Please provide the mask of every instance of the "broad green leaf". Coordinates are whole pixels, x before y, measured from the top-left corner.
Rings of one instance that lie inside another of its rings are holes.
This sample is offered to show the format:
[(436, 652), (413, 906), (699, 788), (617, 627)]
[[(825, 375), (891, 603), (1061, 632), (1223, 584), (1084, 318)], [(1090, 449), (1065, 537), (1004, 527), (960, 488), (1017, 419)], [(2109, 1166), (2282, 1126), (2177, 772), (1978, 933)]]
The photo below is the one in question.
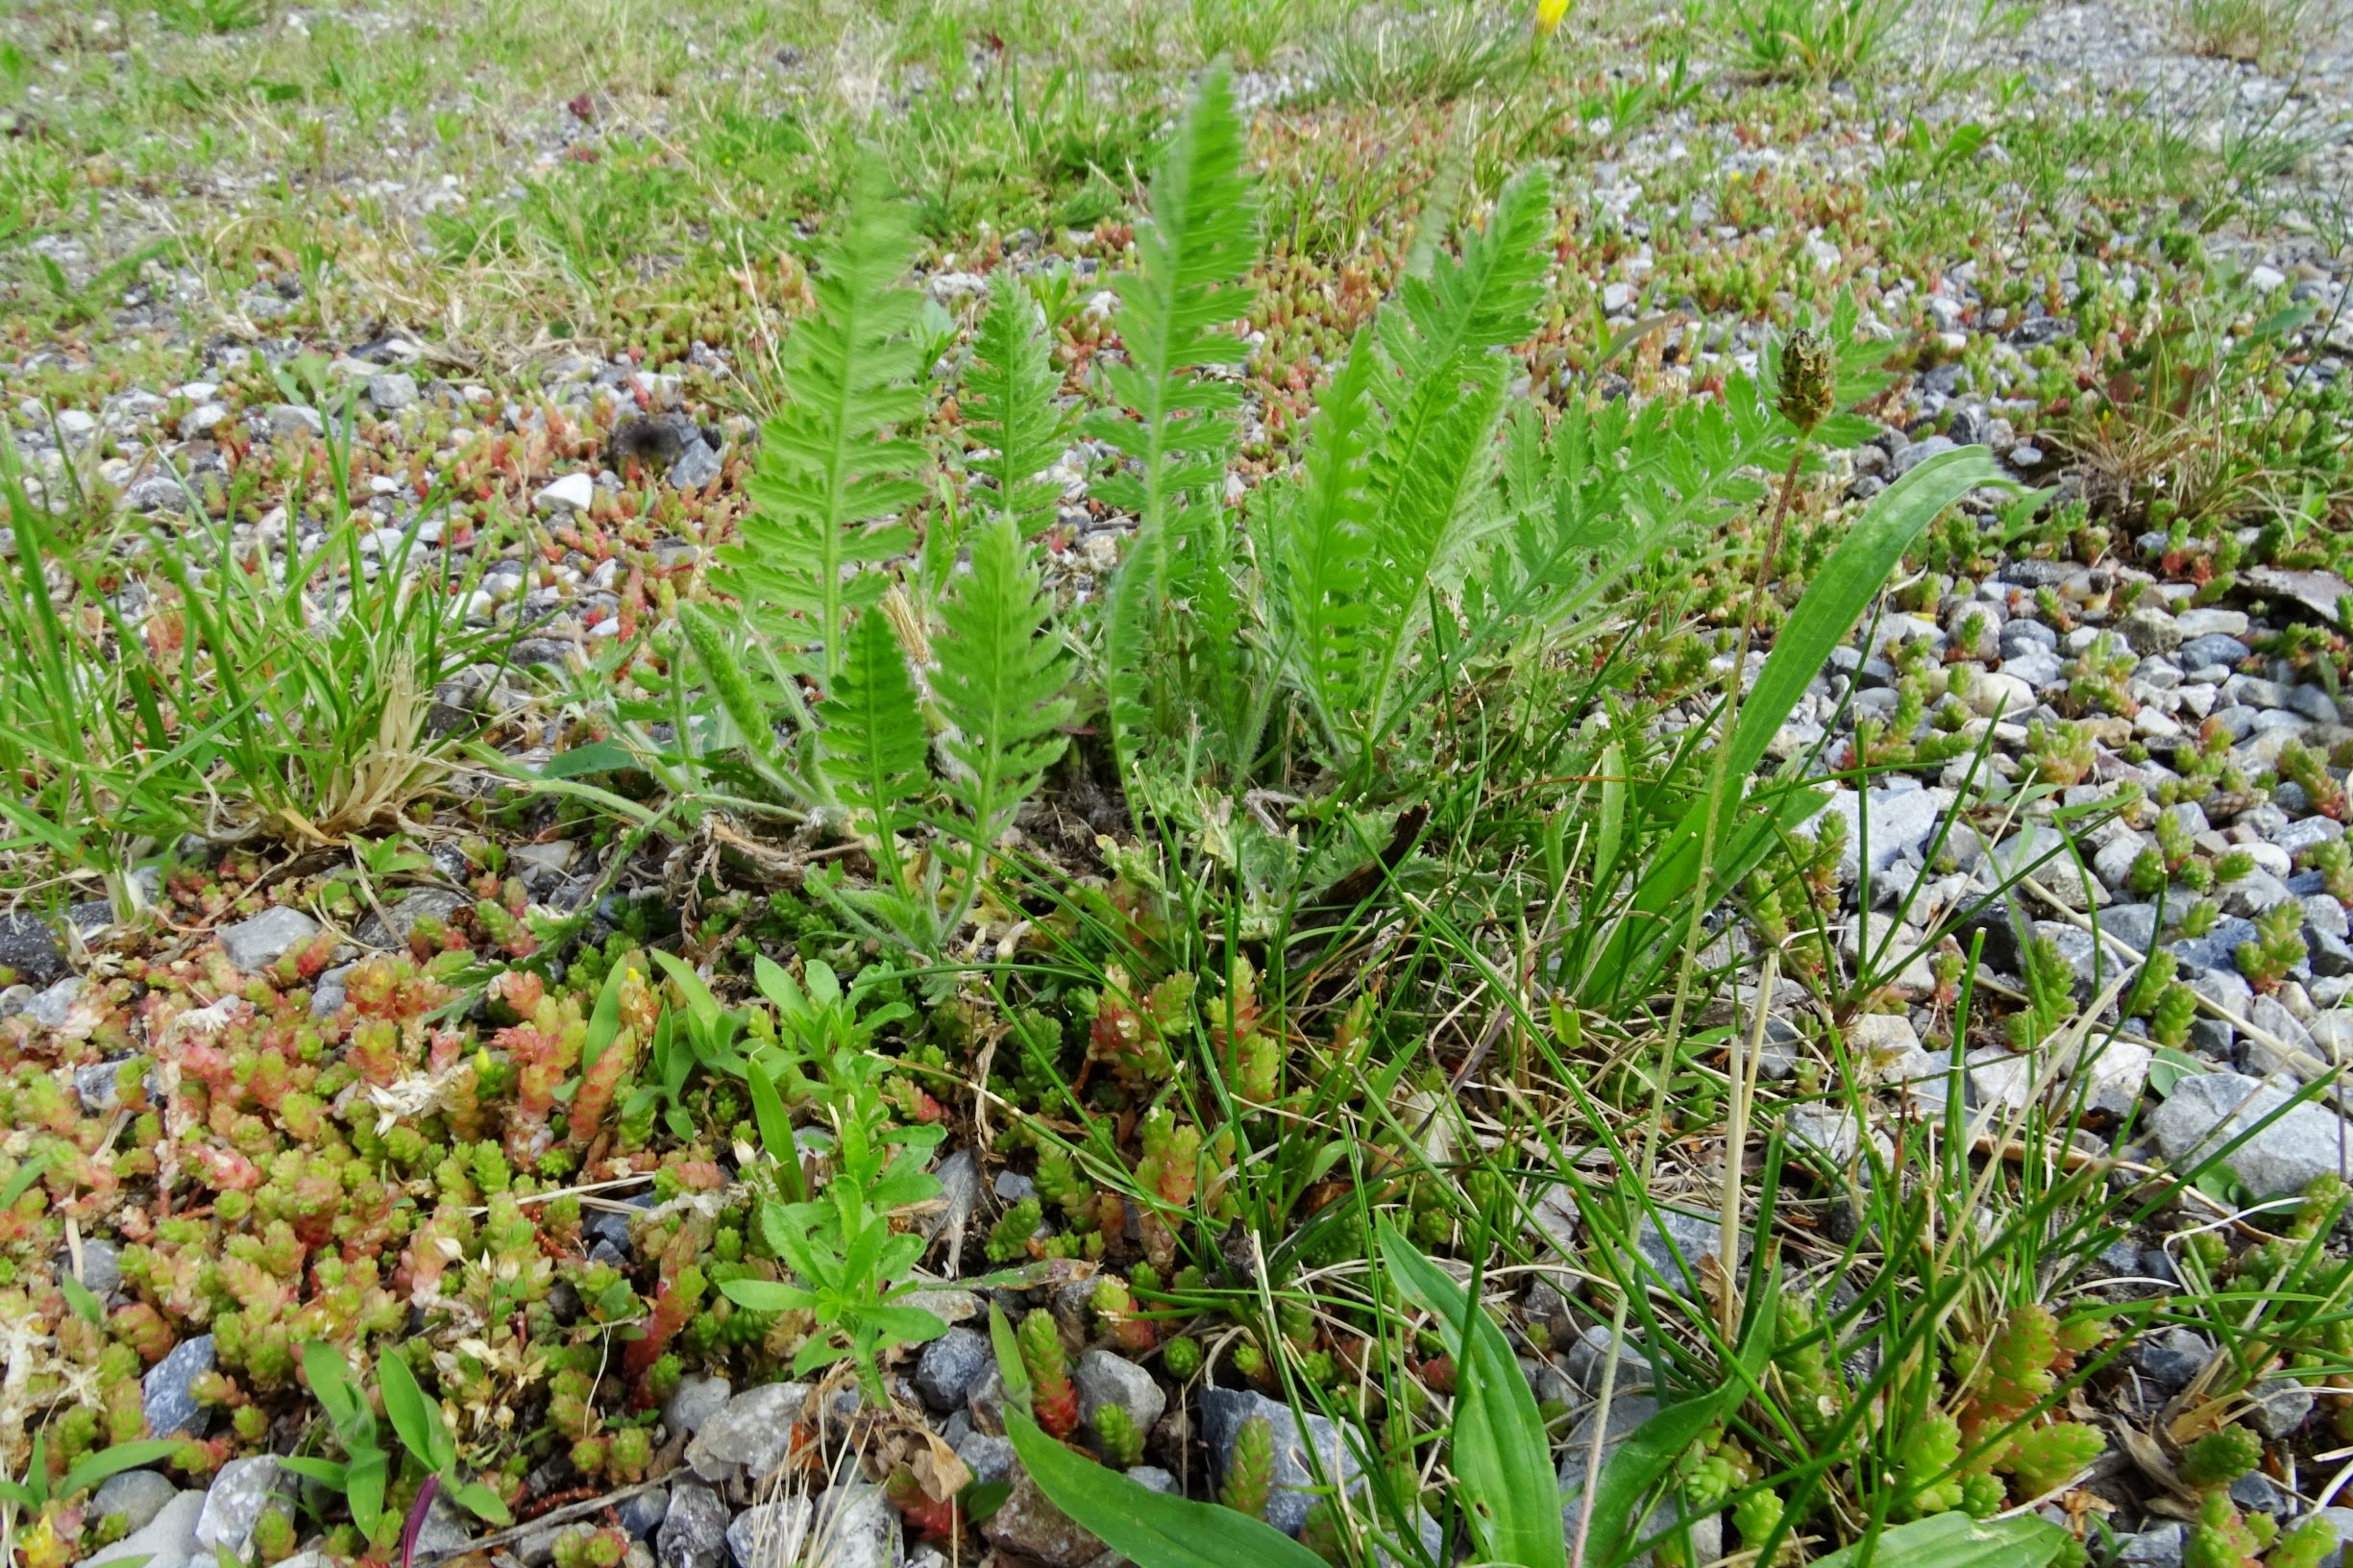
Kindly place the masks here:
[(817, 1297), (808, 1290), (777, 1282), (751, 1280), (733, 1280), (722, 1283), (722, 1292), (737, 1304), (757, 1311), (778, 1311), (807, 1310), (815, 1306)]
[(304, 1456), (281, 1457), (281, 1466), (294, 1473), (318, 1482), (339, 1493), (347, 1487), (350, 1467), (343, 1462)]
[(992, 1516), (1010, 1498), (1012, 1487), (1010, 1482), (973, 1481), (961, 1490), (957, 1499), (959, 1507), (966, 1519), (977, 1524)]
[(656, 948), (650, 951), (686, 999), (690, 1013), (699, 1020), (715, 1020), (723, 1011), (717, 999), (691, 965), (665, 950)]
[(437, 1472), (445, 1468), (441, 1461), (437, 1442), (442, 1431), (439, 1411), (427, 1397), (408, 1367), (398, 1356), (386, 1355), (380, 1360), (379, 1374), (386, 1412), (404, 1445), (427, 1468)]
[(373, 1431), (373, 1415), (353, 1384), (350, 1369), (342, 1355), (327, 1342), (314, 1340), (303, 1347), (302, 1363), (306, 1382), (339, 1434), (347, 1441), (364, 1419), (371, 1435)]
[(364, 1531), (372, 1533), (383, 1510), (384, 1494), (389, 1481), (390, 1464), (387, 1456), (380, 1449), (372, 1448), (363, 1455), (355, 1457), (349, 1466), (346, 1498), (355, 1521)]
[(95, 1325), (103, 1324), (105, 1317), (104, 1304), (79, 1279), (68, 1273), (61, 1273), (58, 1277), (58, 1284), (71, 1310), (86, 1322)]
[[(1720, 1418), (1728, 1390), (1721, 1390), (1663, 1409), (1642, 1424), (1609, 1457), (1594, 1488), (1583, 1560), (1605, 1567), (1620, 1561), (1640, 1531), (1633, 1511), (1654, 1490), (1693, 1440)], [(1574, 1492), (1568, 1501), (1573, 1518), (1582, 1505)], [(1572, 1468), (1583, 1462), (1581, 1451), (1569, 1456)]]
[(2209, 1070), (2208, 1064), (2189, 1054), (2168, 1047), (2159, 1047), (2153, 1054), (2147, 1077), (2148, 1087), (2161, 1097), (2169, 1096), (2182, 1078), (2199, 1075)]
[(1557, 1482), (1543, 1422), (1526, 1378), (1502, 1333), (1466, 1290), (1384, 1221), (1379, 1226), (1379, 1245), (1393, 1281), (1406, 1298), (1437, 1319), (1439, 1335), (1458, 1361), (1457, 1390), (1451, 1436), (1452, 1467), (1482, 1556), (1524, 1568), (1557, 1568), (1566, 1561)]
[(1030, 1384), (1003, 1310), (993, 1307), (991, 1329), (1004, 1388), (1004, 1424), (1024, 1470), (1050, 1501), (1074, 1522), (1141, 1568), (1323, 1568), (1321, 1559), (1280, 1531), (1233, 1509), (1158, 1493), (1126, 1476), (1082, 1457), (1046, 1435), (1029, 1413)]
[(1262, 1521), (1219, 1505), (1196, 1502), (1154, 1491), (1125, 1475), (1086, 1458), (1046, 1435), (1029, 1414), (1007, 1405), (1004, 1424), (1026, 1472), (1050, 1501), (1075, 1523), (1142, 1568), (1320, 1568), (1322, 1560), (1298, 1542)]
[(2071, 1540), (2066, 1530), (2033, 1514), (1983, 1522), (1956, 1509), (1885, 1530), (1875, 1539), (1853, 1544), (1815, 1560), (1813, 1568), (2046, 1568)]
[(1973, 489), (2007, 482), (1983, 447), (1969, 447), (1939, 453), (1921, 462), (1872, 502), (1830, 552), (1778, 634), (1756, 682), (1742, 703), (1731, 743), (1729, 765), (1736, 779), (1751, 772), (1806, 688), (1901, 560), (1910, 544), (1934, 519)]
[(44, 1152), (25, 1161), (14, 1172), (4, 1187), (0, 1187), (0, 1208), (10, 1208), (45, 1173), (50, 1157)]
[(935, 1313), (920, 1308), (886, 1306), (869, 1306), (859, 1310), (859, 1318), (895, 1343), (903, 1345), (922, 1343), (941, 1337), (947, 1333), (948, 1325)]
[(800, 1158), (790, 1116), (770, 1074), (756, 1062), (748, 1064), (748, 1080), (753, 1104), (756, 1124), (765, 1152), (786, 1169), (785, 1182), (794, 1202), (807, 1201), (800, 1180)]
[(1033, 1385), (1018, 1352), (1018, 1345), (1009, 1319), (1001, 1309), (993, 1305), (991, 1311), (991, 1334), (993, 1352), (998, 1365), (1005, 1406), (1010, 1409), (1017, 1409), (1025, 1414), (1031, 1410), (1033, 1400)]
[(1601, 821), (1593, 859), (1596, 878), (1605, 890), (1616, 879), (1620, 849), (1624, 840), (1628, 794), (1625, 753), (1621, 744), (1613, 741), (1604, 747), (1600, 760)]
[(793, 1361), (793, 1371), (797, 1377), (851, 1357), (851, 1348), (829, 1339), (812, 1335), (802, 1343)]
[(540, 777), (559, 779), (597, 773), (617, 772), (635, 767), (635, 759), (627, 747), (619, 741), (603, 740), (556, 752), (538, 771)]
[(502, 1500), (486, 1485), (478, 1482), (451, 1482), (447, 1487), (456, 1502), (478, 1517), (498, 1526), (504, 1527), (512, 1524), (512, 1516)]

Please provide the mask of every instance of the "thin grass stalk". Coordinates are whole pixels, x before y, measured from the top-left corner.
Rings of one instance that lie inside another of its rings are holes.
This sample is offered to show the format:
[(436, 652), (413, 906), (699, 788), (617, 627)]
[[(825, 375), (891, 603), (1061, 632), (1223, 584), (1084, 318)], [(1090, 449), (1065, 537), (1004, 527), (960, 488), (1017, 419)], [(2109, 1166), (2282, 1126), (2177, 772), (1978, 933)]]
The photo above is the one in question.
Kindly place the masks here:
[(1720, 1328), (1727, 1342), (1736, 1342), (1741, 1315), (1741, 1305), (1732, 1260), (1739, 1256), (1741, 1192), (1746, 1144), (1772, 999), (1777, 982), (1778, 951), (1768, 948), (1759, 975), (1752, 1028), (1746, 1042), (1737, 1027), (1728, 1036), (1728, 1068), (1731, 1090), (1721, 1193), (1719, 1258), (1725, 1264), (1720, 1301)]

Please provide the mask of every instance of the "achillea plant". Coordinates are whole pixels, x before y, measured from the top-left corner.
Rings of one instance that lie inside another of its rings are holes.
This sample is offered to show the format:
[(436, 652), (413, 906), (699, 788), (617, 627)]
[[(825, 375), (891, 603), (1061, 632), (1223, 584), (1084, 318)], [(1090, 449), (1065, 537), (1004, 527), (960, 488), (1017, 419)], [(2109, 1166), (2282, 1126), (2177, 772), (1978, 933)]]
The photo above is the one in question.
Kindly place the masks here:
[[(930, 952), (966, 921), (1000, 838), (1066, 745), (1070, 657), (1049, 625), (1051, 600), (1023, 538), (1051, 521), (1052, 494), (1035, 477), (1061, 455), (1069, 423), (1053, 403), (1059, 385), (1036, 306), (1009, 278), (995, 288), (966, 387), (975, 436), (993, 454), (969, 462), (983, 514), (968, 534), (969, 567), (929, 571), (937, 600), (917, 604), (894, 588), (886, 568), (915, 544), (902, 514), (923, 496), (924, 448), (904, 434), (924, 411), (916, 331), (920, 297), (903, 278), (916, 245), (906, 205), (889, 197), (870, 159), (841, 227), (825, 243), (815, 273), (816, 311), (797, 325), (783, 350), (785, 399), (765, 427), (742, 543), (722, 549), (717, 585), (740, 601), (734, 617), (694, 603), (679, 606), (679, 624), (755, 775), (791, 808), (855, 836), (870, 849), (879, 886), (856, 889), (831, 874), (812, 877), (808, 890), (871, 935)], [(778, 720), (791, 725), (789, 748), (774, 739)], [(805, 679), (822, 695), (813, 707), (799, 689)], [(936, 833), (936, 854), (909, 842)]]

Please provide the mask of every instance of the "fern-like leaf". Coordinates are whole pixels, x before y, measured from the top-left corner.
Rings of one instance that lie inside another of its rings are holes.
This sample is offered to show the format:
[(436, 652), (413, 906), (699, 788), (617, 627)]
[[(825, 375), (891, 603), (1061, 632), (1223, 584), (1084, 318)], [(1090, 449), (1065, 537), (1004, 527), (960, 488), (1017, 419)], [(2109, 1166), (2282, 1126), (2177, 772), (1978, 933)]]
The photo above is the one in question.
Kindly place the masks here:
[(1364, 596), (1372, 529), (1380, 510), (1371, 487), (1373, 447), (1380, 434), (1379, 413), (1372, 395), (1378, 361), (1369, 328), (1359, 331), (1347, 358), (1322, 391), (1304, 454), (1300, 484), (1277, 504), (1277, 535), (1266, 551), (1280, 661), (1315, 708), (1327, 730), (1337, 728), (1341, 716), (1336, 709), (1372, 622)]
[(682, 601), (677, 608), (677, 621), (685, 640), (755, 773), (795, 803), (809, 803), (816, 796), (805, 781), (778, 754), (772, 728), (772, 696), (779, 695), (774, 687), (763, 687), (743, 656), (731, 623), (706, 605)]
[(1196, 374), (1205, 368), (1238, 364), (1246, 354), (1238, 336), (1223, 330), (1247, 308), (1248, 295), (1238, 285), (1256, 254), (1256, 196), (1245, 167), (1246, 145), (1228, 73), (1221, 66), (1207, 73), (1151, 186), (1152, 219), (1138, 233), (1139, 268), (1114, 282), (1121, 304), (1115, 319), (1128, 363), (1105, 365), (1104, 375), (1117, 408), (1101, 410), (1088, 428), (1137, 467), (1097, 486), (1099, 498), (1139, 514), (1139, 529), (1108, 597), (1106, 644), (1109, 714), (1115, 749), (1128, 767), (1148, 726), (1152, 666), (1177, 641), (1171, 624), (1180, 600), (1177, 558), (1186, 532), (1172, 515), (1187, 500), (1211, 491), (1206, 504), (1216, 505), (1239, 400), (1236, 386)]
[(1372, 490), (1382, 502), (1370, 527), (1364, 599), (1374, 625), (1394, 630), (1359, 668), (1359, 682), (1347, 702), (1328, 701), (1330, 707), (1354, 707), (1360, 726), (1358, 763), (1368, 767), (1401, 704), (1394, 699), (1400, 673), (1422, 643), (1434, 593), (1449, 590), (1463, 575), (1483, 519), (1467, 509), (1472, 497), (1486, 494), (1495, 457), (1493, 437), (1507, 368), (1499, 351), (1524, 340), (1533, 330), (1547, 262), (1542, 241), (1551, 224), (1550, 185), (1532, 170), (1514, 179), (1501, 191), (1484, 233), (1470, 236), (1459, 258), (1434, 258), (1427, 278), (1407, 276), (1375, 321), (1389, 374), (1376, 382), (1390, 424), (1371, 461)]
[(857, 826), (873, 837), (884, 870), (902, 894), (908, 890), (895, 841), (907, 804), (924, 791), (926, 741), (917, 693), (902, 650), (886, 616), (877, 608), (861, 615), (851, 627), (831, 695), (820, 705), (823, 772), (844, 803), (854, 813)]
[(1256, 192), (1245, 170), (1246, 143), (1227, 70), (1208, 71), (1150, 188), (1151, 218), (1138, 233), (1139, 266), (1112, 283), (1120, 303), (1115, 321), (1128, 362), (1105, 364), (1105, 378), (1117, 404), (1135, 412), (1129, 418), (1108, 409), (1091, 422), (1096, 434), (1140, 466), (1139, 477), (1121, 476), (1099, 490), (1105, 499), (1156, 522), (1177, 499), (1218, 481), (1239, 395), (1235, 385), (1186, 374), (1202, 368), (1241, 363), (1247, 354), (1238, 334), (1222, 331), (1248, 308), (1249, 295), (1238, 285), (1257, 257)]
[(1541, 171), (1531, 169), (1514, 178), (1500, 192), (1484, 234), (1469, 237), (1458, 259), (1437, 257), (1431, 259), (1427, 276), (1409, 273), (1378, 319), (1384, 350), (1409, 387), (1460, 355), (1513, 346), (1532, 334), (1542, 300), (1547, 257), (1542, 247), (1552, 221), (1550, 184)]
[(973, 530), (970, 569), (954, 580), (941, 612), (945, 630), (935, 642), (932, 691), (949, 728), (940, 745), (949, 763), (947, 793), (960, 808), (975, 846), (993, 845), (1067, 743), (1059, 728), (1070, 716), (1068, 653), (1047, 625), (1050, 600), (1035, 564), (1029, 560), (1011, 513), (986, 522)]
[(817, 312), (797, 326), (781, 352), (784, 402), (766, 424), (741, 544), (721, 550), (722, 586), (742, 600), (761, 629), (829, 692), (844, 661), (845, 628), (850, 615), (878, 599), (885, 585), (881, 575), (853, 569), (904, 555), (913, 539), (898, 516), (919, 497), (923, 449), (898, 432), (922, 410), (914, 335), (920, 298), (901, 282), (915, 245), (905, 207), (888, 195), (870, 159), (837, 236), (821, 255), (816, 273)]
[(972, 362), (962, 383), (960, 402), (967, 431), (987, 451), (968, 459), (969, 473), (990, 482), (989, 505), (1014, 523), (1019, 535), (1029, 537), (1054, 523), (1058, 485), (1041, 475), (1063, 455), (1073, 421), (1053, 402), (1060, 385), (1039, 307), (1007, 268), (996, 274), (991, 301), (975, 333)]

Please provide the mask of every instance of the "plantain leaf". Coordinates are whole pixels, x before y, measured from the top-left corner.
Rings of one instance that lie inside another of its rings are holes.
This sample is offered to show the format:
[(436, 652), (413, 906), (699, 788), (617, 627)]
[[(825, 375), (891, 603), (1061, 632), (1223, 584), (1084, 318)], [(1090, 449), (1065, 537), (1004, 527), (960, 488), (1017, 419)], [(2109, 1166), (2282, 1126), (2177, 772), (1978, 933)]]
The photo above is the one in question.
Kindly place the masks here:
[(512, 1524), (512, 1516), (506, 1506), (497, 1493), (480, 1482), (453, 1482), (450, 1486), (451, 1493), (458, 1504), (483, 1520), (503, 1528)]
[(754, 1280), (732, 1280), (722, 1283), (721, 1291), (732, 1301), (752, 1311), (772, 1312), (810, 1309), (817, 1302), (816, 1296), (807, 1289), (778, 1282)]
[(1481, 1557), (1524, 1568), (1559, 1568), (1566, 1559), (1556, 1478), (1543, 1423), (1531, 1388), (1501, 1331), (1465, 1289), (1383, 1220), (1377, 1234), (1384, 1260), (1403, 1296), (1437, 1319), (1437, 1332), (1458, 1365), (1457, 1390), (1451, 1434), (1452, 1465)]
[(428, 1469), (437, 1472), (446, 1468), (441, 1452), (448, 1442), (439, 1410), (426, 1396), (410, 1369), (397, 1356), (385, 1355), (380, 1360), (379, 1376), (386, 1412), (405, 1448)]
[(86, 1322), (95, 1325), (104, 1324), (105, 1309), (99, 1298), (72, 1274), (61, 1273), (58, 1277), (58, 1285), (72, 1311)]
[(1956, 1509), (1886, 1530), (1875, 1536), (1816, 1559), (1813, 1568), (2045, 1568), (2071, 1540), (2065, 1529), (2034, 1515), (1981, 1521)]
[(1594, 1488), (1582, 1560), (1605, 1567), (1622, 1560), (1641, 1531), (1634, 1510), (1656, 1487), (1699, 1433), (1728, 1417), (1742, 1402), (1761, 1375), (1773, 1344), (1777, 1313), (1777, 1297), (1768, 1293), (1758, 1298), (1738, 1359), (1743, 1375), (1729, 1378), (1717, 1389), (1661, 1409), (1636, 1429), (1609, 1457)]
[[(1822, 797), (1811, 790), (1783, 795), (1765, 815), (1744, 819), (1741, 812), (1752, 775), (1796, 702), (1921, 532), (1939, 515), (1972, 489), (2005, 481), (1983, 447), (1967, 447), (1930, 456), (1875, 498), (1820, 569), (1778, 634), (1755, 683), (1743, 699), (1724, 763), (1724, 796), (1714, 810), (1718, 842), (1709, 889), (1698, 892), (1710, 904), (1762, 856), (1777, 835), (1820, 808)], [(1625, 993), (1638, 992), (1655, 964), (1686, 934), (1682, 922), (1666, 917), (1684, 908), (1699, 880), (1711, 802), (1703, 794), (1666, 838), (1595, 971)]]
[(306, 1479), (316, 1481), (335, 1491), (342, 1491), (348, 1482), (349, 1467), (343, 1462), (304, 1456), (284, 1456), (279, 1459), (282, 1467)]
[(798, 1149), (790, 1117), (769, 1073), (756, 1062), (747, 1063), (748, 1083), (757, 1127), (764, 1149), (778, 1163), (787, 1197), (796, 1202), (808, 1201)]
[(629, 955), (625, 955), (612, 964), (590, 1018), (580, 1051), (580, 1063), (583, 1073), (593, 1067), (605, 1049), (617, 1039), (620, 1028), (621, 989), (629, 967)]

